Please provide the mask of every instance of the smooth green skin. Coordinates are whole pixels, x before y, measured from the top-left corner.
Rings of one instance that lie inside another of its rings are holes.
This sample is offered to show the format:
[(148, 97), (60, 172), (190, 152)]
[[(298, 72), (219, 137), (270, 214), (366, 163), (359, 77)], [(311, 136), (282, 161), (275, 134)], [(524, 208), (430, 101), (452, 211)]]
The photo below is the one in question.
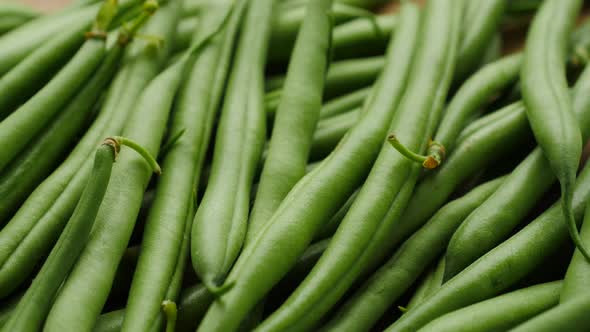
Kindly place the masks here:
[[(522, 54), (515, 54), (501, 59), (485, 66), (472, 75), (458, 90), (446, 108), (445, 114), (437, 130), (434, 140), (443, 145), (448, 152), (452, 152), (458, 137), (470, 118), (474, 116), (489, 99), (503, 90), (510, 84), (517, 80), (520, 71), (522, 60)], [(434, 152), (430, 148), (429, 153)]]
[(111, 172), (115, 158), (115, 146), (104, 144), (97, 148), (93, 169), (85, 189), (68, 223), (41, 269), (12, 313), (8, 322), (3, 326), (3, 331), (37, 331), (41, 328), (62, 283), (75, 263), (81, 251), (84, 247), (90, 234), (100, 206), (110, 180)]
[(197, 28), (201, 25), (199, 16), (195, 17), (190, 17), (181, 21), (177, 26), (174, 40), (173, 49), (174, 53), (183, 51), (187, 49), (190, 45), (194, 37)]
[[(331, 64), (328, 71), (325, 84), (324, 97), (328, 99), (369, 86), (374, 83), (377, 77), (384, 69), (386, 59), (382, 56), (376, 56), (374, 57), (339, 61)], [(285, 80), (284, 76), (269, 78), (266, 85), (267, 89), (272, 89), (272, 91), (268, 92), (265, 98), (265, 103), (268, 104), (274, 99), (279, 99), (282, 92), (282, 87)]]
[(241, 249), (245, 238), (250, 205), (251, 188), (266, 138), (266, 116), (264, 106), (264, 81), (265, 55), (267, 50), (274, 4), (275, 0), (252, 0), (249, 4), (238, 43), (216, 135), (212, 166), (206, 191), (193, 222), (191, 245), (191, 256), (193, 267), (203, 282), (212, 292), (222, 284)]
[(314, 240), (321, 240), (333, 236), (342, 221), (352, 205), (354, 201), (358, 195), (358, 190), (354, 192), (342, 206), (330, 219), (314, 237)]
[(431, 268), (425, 276), (408, 303), (405, 309), (409, 310), (416, 307), (426, 299), (437, 291), (442, 285), (442, 280), (444, 272), (445, 260), (443, 256), (435, 266)]
[[(291, 190), (267, 226), (253, 243), (243, 251), (228, 278), (227, 283), (236, 283), (233, 287), (211, 306), (200, 327), (199, 331), (231, 331), (237, 329), (240, 322), (248, 313), (292, 267), (320, 228), (344, 203), (365, 178), (378, 154), (393, 114), (394, 106), (398, 103), (405, 86), (416, 40), (417, 26), (417, 13), (413, 12), (401, 25), (401, 29), (392, 42), (387, 57), (387, 63), (373, 95), (366, 104), (368, 116), (363, 117), (349, 132), (330, 156), (316, 168), (308, 174)], [(342, 181), (342, 174), (346, 174), (346, 181)]]
[(358, 108), (342, 114), (327, 118), (319, 122), (317, 127), (313, 135), (313, 139), (309, 155), (309, 161), (316, 161), (321, 160), (330, 154), (344, 136), (354, 125), (359, 120), (362, 115), (360, 113), (362, 109)]
[(13, 111), (15, 107), (32, 96), (36, 92), (50, 79), (52, 74), (59, 68), (76, 52), (84, 40), (84, 33), (90, 26), (89, 22), (83, 22), (79, 25), (70, 27), (68, 31), (55, 37), (43, 44), (7, 73), (0, 78), (0, 90), (4, 92), (0, 96), (0, 119), (3, 119)]
[(583, 147), (582, 136), (573, 111), (573, 104), (569, 92), (565, 72), (565, 62), (569, 36), (582, 5), (582, 0), (546, 0), (539, 9), (528, 32), (521, 75), (521, 89), (526, 108), (526, 113), (536, 140), (550, 164), (561, 188), (563, 213), (573, 241), (589, 261), (590, 255), (582, 245), (572, 213), (572, 198), (574, 185)]
[(361, 331), (370, 330), (379, 319), (387, 310), (417, 279), (424, 270), (438, 257), (443, 253), (446, 244), (465, 217), (498, 188), (505, 179), (500, 178), (478, 186), (464, 196), (447, 204), (432, 217), (429, 222), (402, 244), (393, 256), (376, 272), (361, 287), (336, 313), (323, 328), (324, 331)]
[(86, 41), (69, 63), (44, 87), (23, 105), (0, 123), (0, 167), (0, 171), (4, 170), (7, 166), (26, 146), (54, 117), (64, 106), (76, 92), (78, 87), (83, 86), (104, 58), (106, 54), (105, 44), (104, 40), (92, 39)]
[(313, 143), (318, 142), (316, 129), (322, 104), (325, 79), (328, 68), (332, 34), (332, 18), (331, 14), (332, 0), (317, 0), (308, 2), (305, 15), (291, 57), (284, 87), (274, 120), (272, 134), (251, 213), (248, 222), (248, 228), (245, 241), (246, 245), (254, 240), (268, 222), (290, 190), (305, 174)]
[(513, 13), (517, 14), (530, 12), (538, 9), (538, 8), (544, 0), (511, 0), (507, 1), (507, 5), (506, 12), (509, 13)]
[(332, 117), (346, 112), (362, 106), (365, 101), (369, 96), (371, 92), (373, 87), (364, 88), (331, 100), (325, 103), (322, 108), (320, 112), (320, 119), (324, 119)]
[(462, 64), (456, 68), (455, 79), (456, 81), (464, 78), (474, 70), (476, 69), (486, 51), (487, 46), (493, 38), (504, 15), (505, 7), (509, 1), (503, 0), (470, 0), (468, 3), (464, 18), (466, 27), (463, 34), (457, 63)]
[(104, 87), (109, 83), (117, 69), (120, 60), (123, 54), (123, 48), (116, 47), (111, 50), (95, 73), (80, 91), (57, 116), (38, 137), (33, 140), (28, 146), (0, 175), (0, 194), (3, 198), (0, 203), (0, 223), (17, 210), (25, 199), (46, 176), (58, 166), (62, 157), (73, 144), (76, 136), (85, 129), (94, 106), (96, 102), (101, 95)]
[(92, 22), (98, 11), (100, 5), (97, 5), (72, 11), (41, 17), (3, 35), (0, 39), (0, 47), (3, 51), (0, 57), (0, 75), (4, 75), (27, 56), (45, 42), (51, 39), (50, 36), (55, 36), (60, 34), (62, 30), (67, 29), (72, 26), (88, 25)]
[[(590, 284), (590, 266), (580, 252), (576, 250), (568, 267), (564, 280), (563, 288), (562, 288), (559, 301), (561, 303), (565, 303), (574, 299), (584, 294)], [(590, 203), (586, 208), (584, 216), (584, 219), (581, 230), (581, 235), (582, 239), (586, 245), (590, 242)]]
[(501, 108), (476, 119), (463, 129), (459, 135), (456, 140), (456, 145), (460, 145), (472, 135), (490, 126), (513, 113), (518, 112), (524, 112), (524, 109), (522, 107), (522, 103), (512, 103)]
[(590, 309), (590, 298), (586, 296), (580, 296), (566, 302), (558, 305), (551, 309), (544, 312), (537, 316), (510, 330), (510, 332), (546, 332), (563, 330), (564, 331), (590, 331), (590, 315), (587, 314)]
[[(34, 191), (11, 220), (0, 233), (0, 298), (4, 297), (29, 275), (39, 260), (48, 254), (73, 211), (85, 185), (92, 168), (92, 158), (89, 157), (101, 141), (106, 137), (120, 134), (128, 119), (139, 96), (149, 82), (157, 73), (166, 55), (165, 51), (158, 52), (154, 47), (138, 42), (130, 45), (125, 56), (125, 63), (109, 90), (109, 94), (98, 117), (65, 162)], [(160, 15), (155, 15), (145, 27), (144, 34), (162, 34)], [(164, 36), (172, 34), (169, 28)]]
[[(144, 193), (152, 172), (145, 162), (139, 155), (128, 149), (123, 148), (113, 169), (111, 181), (98, 214), (96, 224), (89, 240), (80, 257), (58, 295), (45, 324), (45, 331), (87, 331), (91, 330), (104, 305), (111, 287), (118, 264), (125, 251), (134, 226)], [(173, 100), (185, 69), (184, 60), (167, 69), (150, 82), (135, 103), (134, 110), (123, 131), (123, 135), (143, 146), (152, 155), (157, 156)], [(154, 31), (164, 38), (165, 42), (170, 42), (179, 13), (179, 6), (171, 2), (167, 6), (161, 7), (148, 24), (148, 31)], [(163, 57), (169, 52), (165, 45), (160, 51)]]
[(558, 304), (560, 291), (563, 283), (562, 281), (555, 281), (521, 289), (480, 302), (449, 313), (438, 318), (428, 324), (419, 330), (419, 332), (436, 332), (505, 331), (553, 307)]
[(513, 151), (513, 146), (519, 142), (525, 142), (531, 137), (527, 120), (522, 103), (515, 103), (501, 110), (505, 116), (476, 131), (471, 135), (458, 142), (457, 146), (435, 173), (424, 178), (416, 187), (402, 218), (401, 229), (391, 236), (397, 241), (411, 234), (422, 225), (442, 206), (457, 187), (472, 175), (500, 157)]
[[(431, 321), (447, 313), (486, 299), (493, 297), (517, 282), (533, 270), (560, 247), (568, 238), (568, 232), (559, 201), (516, 234), (479, 259), (453, 278), (448, 281), (434, 294), (419, 306), (407, 312), (395, 323), (386, 330), (387, 332), (402, 331), (415, 331)], [(584, 208), (590, 198), (590, 167), (586, 166), (578, 177), (574, 197), (574, 212), (577, 220), (581, 221)]]
[[(556, 180), (550, 164), (539, 146), (532, 152), (519, 164), (506, 181), (494, 194), (467, 218), (454, 235), (447, 249), (446, 258), (445, 281), (451, 278), (477, 259), (506, 239)], [(585, 93), (590, 87), (590, 69), (586, 69), (581, 75), (574, 89), (573, 96), (573, 103), (578, 125), (582, 130), (584, 139), (590, 138), (590, 99)]]
[[(200, 177), (206, 151), (209, 144), (214, 119), (216, 115), (229, 65), (231, 50), (242, 15), (242, 11), (234, 14), (223, 33), (214, 39), (204, 48), (195, 61), (185, 83), (179, 92), (176, 103), (176, 109), (171, 118), (170, 133), (174, 134), (183, 131), (182, 135), (166, 152), (162, 165), (165, 171), (158, 180), (155, 199), (151, 206), (146, 223), (142, 243), (142, 249), (129, 294), (126, 317), (122, 331), (147, 331), (162, 326), (154, 323), (155, 316), (160, 318), (161, 304), (164, 300), (176, 300), (177, 294), (169, 294), (176, 273), (182, 275), (183, 271), (175, 272), (180, 263), (184, 267), (185, 261), (177, 262), (176, 258), (186, 254), (182, 247), (183, 238), (190, 236), (190, 226), (194, 217), (189, 210), (194, 203), (193, 191)], [(209, 15), (202, 20), (202, 32), (195, 37), (197, 43), (210, 28), (219, 24), (220, 17), (225, 16), (229, 8), (226, 4), (210, 8)], [(186, 219), (190, 218), (188, 225)], [(188, 249), (188, 239), (186, 243)]]
[[(352, 206), (338, 228), (327, 250), (307, 277), (278, 310), (269, 316), (259, 327), (259, 331), (299, 331), (311, 329), (345, 293), (367, 266), (371, 265), (389, 252), (388, 235), (393, 233), (419, 175), (419, 168), (385, 143), (382, 147), (378, 157)], [(443, 0), (427, 3), (418, 39), (418, 45), (407, 87), (388, 130), (397, 135), (406, 145), (415, 150), (424, 149), (442, 110), (443, 99), (450, 84), (455, 59), (454, 55), (459, 33), (459, 16), (463, 2)]]

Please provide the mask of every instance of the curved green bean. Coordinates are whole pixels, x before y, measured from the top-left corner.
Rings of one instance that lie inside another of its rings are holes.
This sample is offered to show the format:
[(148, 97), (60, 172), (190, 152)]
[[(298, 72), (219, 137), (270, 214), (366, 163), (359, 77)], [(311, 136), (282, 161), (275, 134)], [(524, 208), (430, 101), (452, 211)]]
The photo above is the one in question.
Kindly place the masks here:
[[(561, 290), (560, 303), (563, 303), (571, 300), (579, 296), (584, 296), (584, 292), (590, 284), (590, 266), (580, 252), (576, 250), (568, 267), (564, 280), (563, 289)], [(590, 203), (586, 208), (582, 225), (581, 234), (582, 240), (587, 244), (590, 237)]]
[(590, 324), (590, 316), (587, 314), (590, 309), (590, 297), (582, 296), (560, 304), (551, 309), (544, 312), (537, 316), (510, 330), (510, 332), (547, 332), (559, 330), (570, 331), (588, 331)]

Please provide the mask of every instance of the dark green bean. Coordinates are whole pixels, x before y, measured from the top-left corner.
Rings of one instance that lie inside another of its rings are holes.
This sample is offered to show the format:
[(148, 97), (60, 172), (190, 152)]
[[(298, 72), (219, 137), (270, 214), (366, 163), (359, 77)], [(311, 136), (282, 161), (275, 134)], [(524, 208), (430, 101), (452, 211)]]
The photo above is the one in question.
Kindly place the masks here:
[(313, 150), (312, 143), (318, 142), (316, 129), (322, 104), (322, 98), (328, 63), (332, 34), (331, 9), (333, 0), (308, 1), (306, 16), (301, 25), (301, 29), (296, 40), (281, 98), (273, 126), (273, 130), (252, 209), (249, 219), (245, 243), (249, 243), (259, 234), (293, 186), (304, 176), (309, 157)]
[(93, 106), (100, 96), (105, 86), (109, 83), (117, 68), (123, 53), (123, 47), (115, 46), (104, 59), (102, 63), (90, 79), (67, 105), (37, 138), (33, 139), (25, 150), (18, 155), (0, 174), (0, 194), (3, 198), (0, 204), (0, 223), (8, 218), (21, 204), (24, 199), (34, 190), (35, 186), (45, 178), (57, 165), (78, 134), (84, 129)]
[(473, 210), (500, 186), (505, 178), (500, 178), (479, 186), (464, 196), (447, 204), (436, 213), (427, 224), (401, 245), (400, 249), (369, 279), (361, 287), (336, 313), (323, 329), (327, 331), (360, 331), (369, 330), (394, 302), (412, 285), (427, 266), (443, 253), (446, 244), (455, 230), (469, 213)]
[(136, 45), (128, 50), (126, 65), (117, 76), (98, 118), (64, 163), (33, 192), (0, 233), (0, 297), (6, 296), (32, 272), (38, 260), (47, 255), (72, 213), (81, 194), (92, 167), (92, 152), (101, 139), (107, 136), (120, 133), (130, 113), (130, 108), (135, 102), (137, 96), (156, 72), (161, 58), (152, 46)]
[(227, 88), (219, 124), (216, 135), (211, 172), (207, 187), (193, 223), (191, 243), (191, 257), (194, 269), (209, 290), (216, 294), (239, 253), (245, 238), (249, 209), (251, 188), (259, 161), (261, 157), (266, 137), (264, 99), (264, 68), (273, 11), (275, 0), (253, 0), (248, 7)]
[[(303, 178), (290, 192), (261, 234), (255, 240), (251, 246), (245, 248), (236, 263), (226, 282), (230, 284), (235, 283), (219, 300), (214, 302), (200, 326), (199, 331), (231, 331), (236, 329), (245, 316), (293, 266), (324, 222), (336, 212), (365, 178), (382, 145), (391, 118), (405, 86), (414, 49), (418, 27), (418, 9), (408, 3), (407, 15), (402, 13), (400, 30), (390, 45), (385, 68), (374, 92), (366, 104), (366, 115), (348, 133), (333, 153), (317, 168)], [(346, 172), (347, 181), (342, 181), (342, 172)]]
[(439, 289), (442, 285), (444, 270), (445, 261), (444, 256), (439, 259), (438, 263), (430, 269), (424, 277), (420, 284), (415, 291), (410, 300), (405, 308), (406, 310), (410, 310), (417, 306), (434, 293)]
[[(190, 208), (196, 203), (192, 193), (199, 180), (214, 120), (221, 98), (235, 37), (243, 12), (243, 8), (236, 8), (223, 31), (209, 43), (195, 61), (190, 74), (180, 91), (176, 103), (176, 109), (171, 118), (170, 132), (174, 135), (182, 133), (164, 154), (163, 167), (167, 170), (159, 180), (156, 189), (156, 195), (147, 219), (142, 240), (142, 249), (129, 294), (126, 316), (122, 331), (144, 331), (161, 328), (163, 320), (160, 314), (160, 304), (165, 300), (176, 301), (180, 281), (174, 279), (181, 278), (183, 271), (174, 271), (185, 264), (185, 259), (177, 259), (186, 254), (183, 248), (184, 238), (190, 236), (190, 226), (187, 226), (187, 217), (192, 222), (195, 213), (190, 213)], [(219, 25), (219, 21), (226, 16), (231, 9), (228, 5), (211, 5), (207, 17), (203, 17), (201, 30), (196, 36), (195, 42), (199, 43), (208, 34), (210, 29)]]
[(161, 171), (154, 159), (134, 143), (122, 138), (107, 138), (97, 150), (92, 173), (88, 180), (88, 183), (73, 214), (55, 246), (31, 285), (27, 290), (10, 316), (10, 318), (3, 328), (3, 331), (31, 331), (40, 329), (50, 309), (54, 299), (62, 283), (84, 247), (90, 234), (109, 182), (114, 161), (122, 143), (131, 147), (145, 157), (157, 173)]
[[(77, 331), (86, 331), (92, 329), (109, 293), (118, 264), (127, 247), (145, 190), (151, 175), (149, 170), (139, 156), (123, 148), (113, 170), (112, 179), (98, 214), (96, 224), (87, 245), (81, 253), (68, 278), (64, 283), (49, 314), (45, 326), (45, 331), (67, 331), (73, 328)], [(157, 156), (173, 100), (185, 69), (186, 61), (180, 61), (156, 77), (143, 91), (139, 99), (135, 101), (135, 109), (123, 132), (124, 136), (136, 141), (152, 154)], [(154, 15), (149, 26), (164, 36), (166, 41), (170, 42), (180, 10), (175, 2), (169, 2)], [(167, 54), (169, 48), (165, 46), (162, 50), (163, 54)], [(88, 288), (87, 284), (92, 284), (93, 288)]]
[[(407, 312), (386, 332), (403, 331), (415, 331), (434, 319), (444, 314), (492, 297), (509, 287), (529, 273), (560, 247), (563, 242), (568, 239), (568, 230), (566, 226), (560, 204), (556, 203), (519, 232), (476, 261), (463, 271), (448, 281), (434, 294), (423, 303), (414, 309)], [(577, 221), (581, 220), (584, 208), (590, 198), (590, 163), (584, 169), (578, 178), (574, 196), (574, 211)]]
[(559, 293), (562, 288), (563, 281), (556, 281), (548, 283), (541, 284), (518, 290), (468, 306), (444, 315), (434, 320), (419, 330), (421, 332), (446, 332), (493, 331), (505, 331), (524, 321), (549, 309), (557, 305), (559, 298)]
[(573, 189), (582, 151), (582, 136), (574, 114), (565, 73), (565, 64), (568, 38), (582, 5), (582, 0), (548, 0), (543, 2), (534, 19), (528, 32), (521, 76), (521, 84), (523, 99), (526, 105), (526, 113), (536, 140), (542, 150), (561, 186), (563, 212), (573, 241), (583, 255), (590, 261), (590, 255), (581, 242), (572, 212), (572, 203)]

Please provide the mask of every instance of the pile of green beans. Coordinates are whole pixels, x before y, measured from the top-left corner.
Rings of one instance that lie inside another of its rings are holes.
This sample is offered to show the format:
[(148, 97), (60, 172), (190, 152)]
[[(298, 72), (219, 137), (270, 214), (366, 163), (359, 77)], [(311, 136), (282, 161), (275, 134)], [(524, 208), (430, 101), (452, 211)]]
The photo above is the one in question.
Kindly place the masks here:
[[(583, 0), (74, 0), (61, 10), (47, 14), (17, 3), (0, 3), (0, 331), (98, 332), (371, 331), (590, 331), (590, 253), (590, 167), (583, 153), (590, 137), (590, 20), (584, 20)], [(515, 28), (522, 37), (522, 50), (512, 51)], [(506, 26), (518, 19), (519, 28)]]

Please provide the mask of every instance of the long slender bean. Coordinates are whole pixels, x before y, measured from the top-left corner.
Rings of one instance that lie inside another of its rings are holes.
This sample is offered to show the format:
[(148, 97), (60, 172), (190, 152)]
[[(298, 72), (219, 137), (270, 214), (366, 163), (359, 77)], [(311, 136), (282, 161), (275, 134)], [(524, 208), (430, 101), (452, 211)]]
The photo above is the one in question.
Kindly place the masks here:
[[(568, 267), (564, 280), (563, 290), (561, 290), (560, 303), (564, 303), (584, 294), (583, 290), (588, 289), (586, 288), (590, 283), (589, 274), (590, 268), (582, 254), (577, 250), (576, 250)], [(588, 244), (590, 236), (590, 206), (589, 204), (585, 211), (584, 220), (581, 230), (581, 236), (583, 241)]]
[(585, 296), (581, 296), (556, 306), (527, 321), (513, 329), (509, 330), (512, 332), (546, 332), (559, 330), (572, 331), (588, 331), (590, 324), (590, 316), (587, 314), (590, 309), (590, 298)]
[[(200, 175), (215, 115), (218, 108), (228, 69), (229, 58), (236, 34), (243, 12), (243, 8), (236, 8), (223, 31), (211, 41), (194, 62), (190, 75), (179, 93), (176, 109), (172, 116), (170, 130), (172, 134), (183, 132), (166, 153), (162, 164), (166, 171), (159, 180), (156, 189), (156, 196), (151, 208), (146, 222), (142, 243), (142, 249), (127, 302), (127, 310), (122, 331), (143, 331), (160, 328), (163, 321), (153, 322), (160, 317), (160, 303), (165, 300), (176, 301), (177, 292), (172, 290), (176, 274), (182, 275), (182, 271), (175, 273), (176, 268), (185, 261), (178, 262), (175, 258), (184, 255), (183, 238), (190, 236), (190, 227), (195, 213), (190, 213), (190, 209), (195, 203), (193, 192)], [(203, 18), (201, 32), (195, 37), (197, 42), (230, 11), (228, 3), (220, 3), (209, 9), (208, 16)], [(190, 223), (186, 224), (189, 217)]]
[[(317, 168), (303, 178), (290, 192), (268, 224), (253, 243), (243, 251), (225, 283), (236, 283), (219, 300), (214, 302), (199, 327), (199, 331), (228, 331), (235, 330), (243, 318), (290, 269), (309, 243), (323, 222), (333, 215), (364, 179), (376, 157), (385, 136), (388, 125), (405, 86), (416, 40), (415, 36), (418, 29), (418, 13), (415, 7), (409, 5), (406, 18), (402, 14), (400, 29), (390, 45), (387, 57), (387, 63), (374, 91), (366, 104), (366, 115), (352, 128), (333, 153)], [(341, 181), (341, 171), (347, 172), (347, 181)]]
[(582, 152), (582, 136), (574, 114), (565, 74), (565, 64), (568, 38), (583, 1), (577, 0), (558, 1), (552, 0), (544, 1), (537, 13), (528, 34), (525, 49), (525, 56), (521, 76), (523, 99), (526, 105), (526, 113), (537, 142), (548, 160), (561, 186), (563, 211), (573, 241), (583, 255), (590, 261), (590, 255), (581, 242), (571, 210), (574, 183)]
[(264, 227), (293, 186), (304, 176), (313, 143), (318, 141), (315, 137), (322, 102), (324, 86), (328, 63), (332, 34), (331, 9), (333, 0), (308, 1), (305, 18), (295, 44), (284, 87), (274, 123), (267, 156), (265, 160), (249, 222), (246, 238), (246, 244), (252, 241)]

